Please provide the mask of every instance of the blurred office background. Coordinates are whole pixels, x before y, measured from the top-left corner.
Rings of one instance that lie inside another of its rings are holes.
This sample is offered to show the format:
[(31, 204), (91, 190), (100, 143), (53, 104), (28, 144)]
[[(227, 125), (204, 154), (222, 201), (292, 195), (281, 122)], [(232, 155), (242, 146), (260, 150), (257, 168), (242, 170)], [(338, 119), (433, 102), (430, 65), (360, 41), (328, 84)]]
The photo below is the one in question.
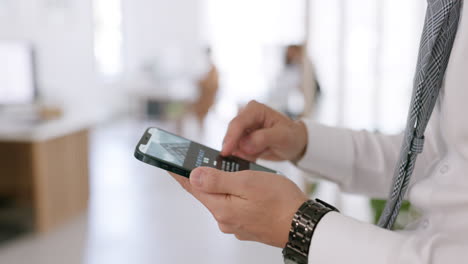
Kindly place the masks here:
[[(147, 126), (158, 126), (219, 149), (228, 123), (241, 107), (253, 99), (270, 105), (294, 118), (305, 116), (326, 124), (386, 133), (399, 133), (403, 128), (410, 97), (413, 75), (425, 9), (425, 0), (256, 0), (252, 1), (202, 0), (0, 0), (0, 263), (282, 263), (281, 250), (254, 243), (238, 241), (232, 236), (222, 234), (207, 210), (186, 193), (163, 171), (133, 159), (134, 147)], [(367, 222), (374, 222), (376, 210), (369, 198), (343, 193), (333, 184), (318, 179), (316, 175), (306, 175), (289, 163), (259, 162), (282, 172), (312, 196), (319, 197), (336, 205), (346, 214)]]

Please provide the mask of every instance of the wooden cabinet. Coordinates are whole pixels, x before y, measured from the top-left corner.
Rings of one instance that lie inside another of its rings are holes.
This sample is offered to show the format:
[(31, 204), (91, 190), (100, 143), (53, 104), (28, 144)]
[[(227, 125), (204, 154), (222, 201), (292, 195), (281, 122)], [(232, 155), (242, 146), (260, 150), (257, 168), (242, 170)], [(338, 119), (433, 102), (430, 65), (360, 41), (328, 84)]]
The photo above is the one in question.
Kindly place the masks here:
[(87, 128), (57, 137), (43, 140), (34, 140), (30, 142), (14, 141), (0, 141), (0, 196), (11, 198), (19, 208), (30, 208), (32, 212), (34, 229), (40, 232), (48, 231), (83, 212), (87, 207), (89, 192), (89, 166), (88, 157), (89, 133)]

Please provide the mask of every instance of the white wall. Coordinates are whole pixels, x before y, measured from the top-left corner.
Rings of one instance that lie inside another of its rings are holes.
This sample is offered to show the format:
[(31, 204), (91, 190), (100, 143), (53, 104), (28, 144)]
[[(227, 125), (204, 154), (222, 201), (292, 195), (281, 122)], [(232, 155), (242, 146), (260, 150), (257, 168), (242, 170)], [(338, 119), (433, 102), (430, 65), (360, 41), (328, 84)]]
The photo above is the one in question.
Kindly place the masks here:
[[(0, 40), (24, 40), (30, 42), (36, 47), (38, 67), (38, 82), (41, 94), (46, 100), (61, 104), (65, 106), (76, 105), (90, 100), (96, 96), (96, 77), (94, 67), (93, 42), (93, 18), (91, 0), (73, 0), (53, 1), (41, 0), (37, 1), (23, 0), (4, 0), (0, 5)], [(54, 7), (52, 3), (59, 3), (60, 5)]]
[[(172, 64), (183, 64), (188, 65), (194, 62), (194, 58), (202, 46), (202, 39), (200, 30), (201, 26), (201, 0), (122, 0), (124, 67), (126, 71), (131, 73), (139, 71), (142, 65), (150, 60), (154, 59), (165, 60), (169, 57)], [(181, 65), (170, 65), (174, 67), (178, 67)]]

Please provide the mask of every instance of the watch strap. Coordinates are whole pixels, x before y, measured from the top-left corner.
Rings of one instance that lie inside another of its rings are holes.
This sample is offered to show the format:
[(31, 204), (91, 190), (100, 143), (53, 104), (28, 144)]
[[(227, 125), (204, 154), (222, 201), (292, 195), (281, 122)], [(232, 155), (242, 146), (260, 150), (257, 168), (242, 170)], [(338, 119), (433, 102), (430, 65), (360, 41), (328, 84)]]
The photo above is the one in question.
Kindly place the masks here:
[(299, 209), (294, 215), (289, 234), (288, 242), (283, 250), (283, 255), (286, 263), (308, 264), (308, 256), (311, 239), (316, 227), (323, 216), (332, 211), (338, 211), (336, 208), (326, 203), (319, 199), (309, 200), (303, 203)]

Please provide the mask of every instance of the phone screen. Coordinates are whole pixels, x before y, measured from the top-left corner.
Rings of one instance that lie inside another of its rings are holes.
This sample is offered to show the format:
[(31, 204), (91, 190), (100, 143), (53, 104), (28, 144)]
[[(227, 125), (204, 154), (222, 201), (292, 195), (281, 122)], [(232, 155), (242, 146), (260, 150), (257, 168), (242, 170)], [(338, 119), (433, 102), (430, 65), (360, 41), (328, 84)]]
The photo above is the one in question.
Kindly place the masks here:
[(190, 171), (199, 166), (218, 168), (217, 169), (231, 172), (245, 170), (255, 170), (276, 173), (275, 171), (269, 169), (254, 163), (235, 157), (224, 157), (220, 155), (220, 152), (205, 146), (181, 137), (175, 135), (160, 129), (154, 128), (150, 128), (148, 132), (151, 136), (146, 145), (139, 145), (139, 150), (145, 154), (164, 161), (184, 168)]

